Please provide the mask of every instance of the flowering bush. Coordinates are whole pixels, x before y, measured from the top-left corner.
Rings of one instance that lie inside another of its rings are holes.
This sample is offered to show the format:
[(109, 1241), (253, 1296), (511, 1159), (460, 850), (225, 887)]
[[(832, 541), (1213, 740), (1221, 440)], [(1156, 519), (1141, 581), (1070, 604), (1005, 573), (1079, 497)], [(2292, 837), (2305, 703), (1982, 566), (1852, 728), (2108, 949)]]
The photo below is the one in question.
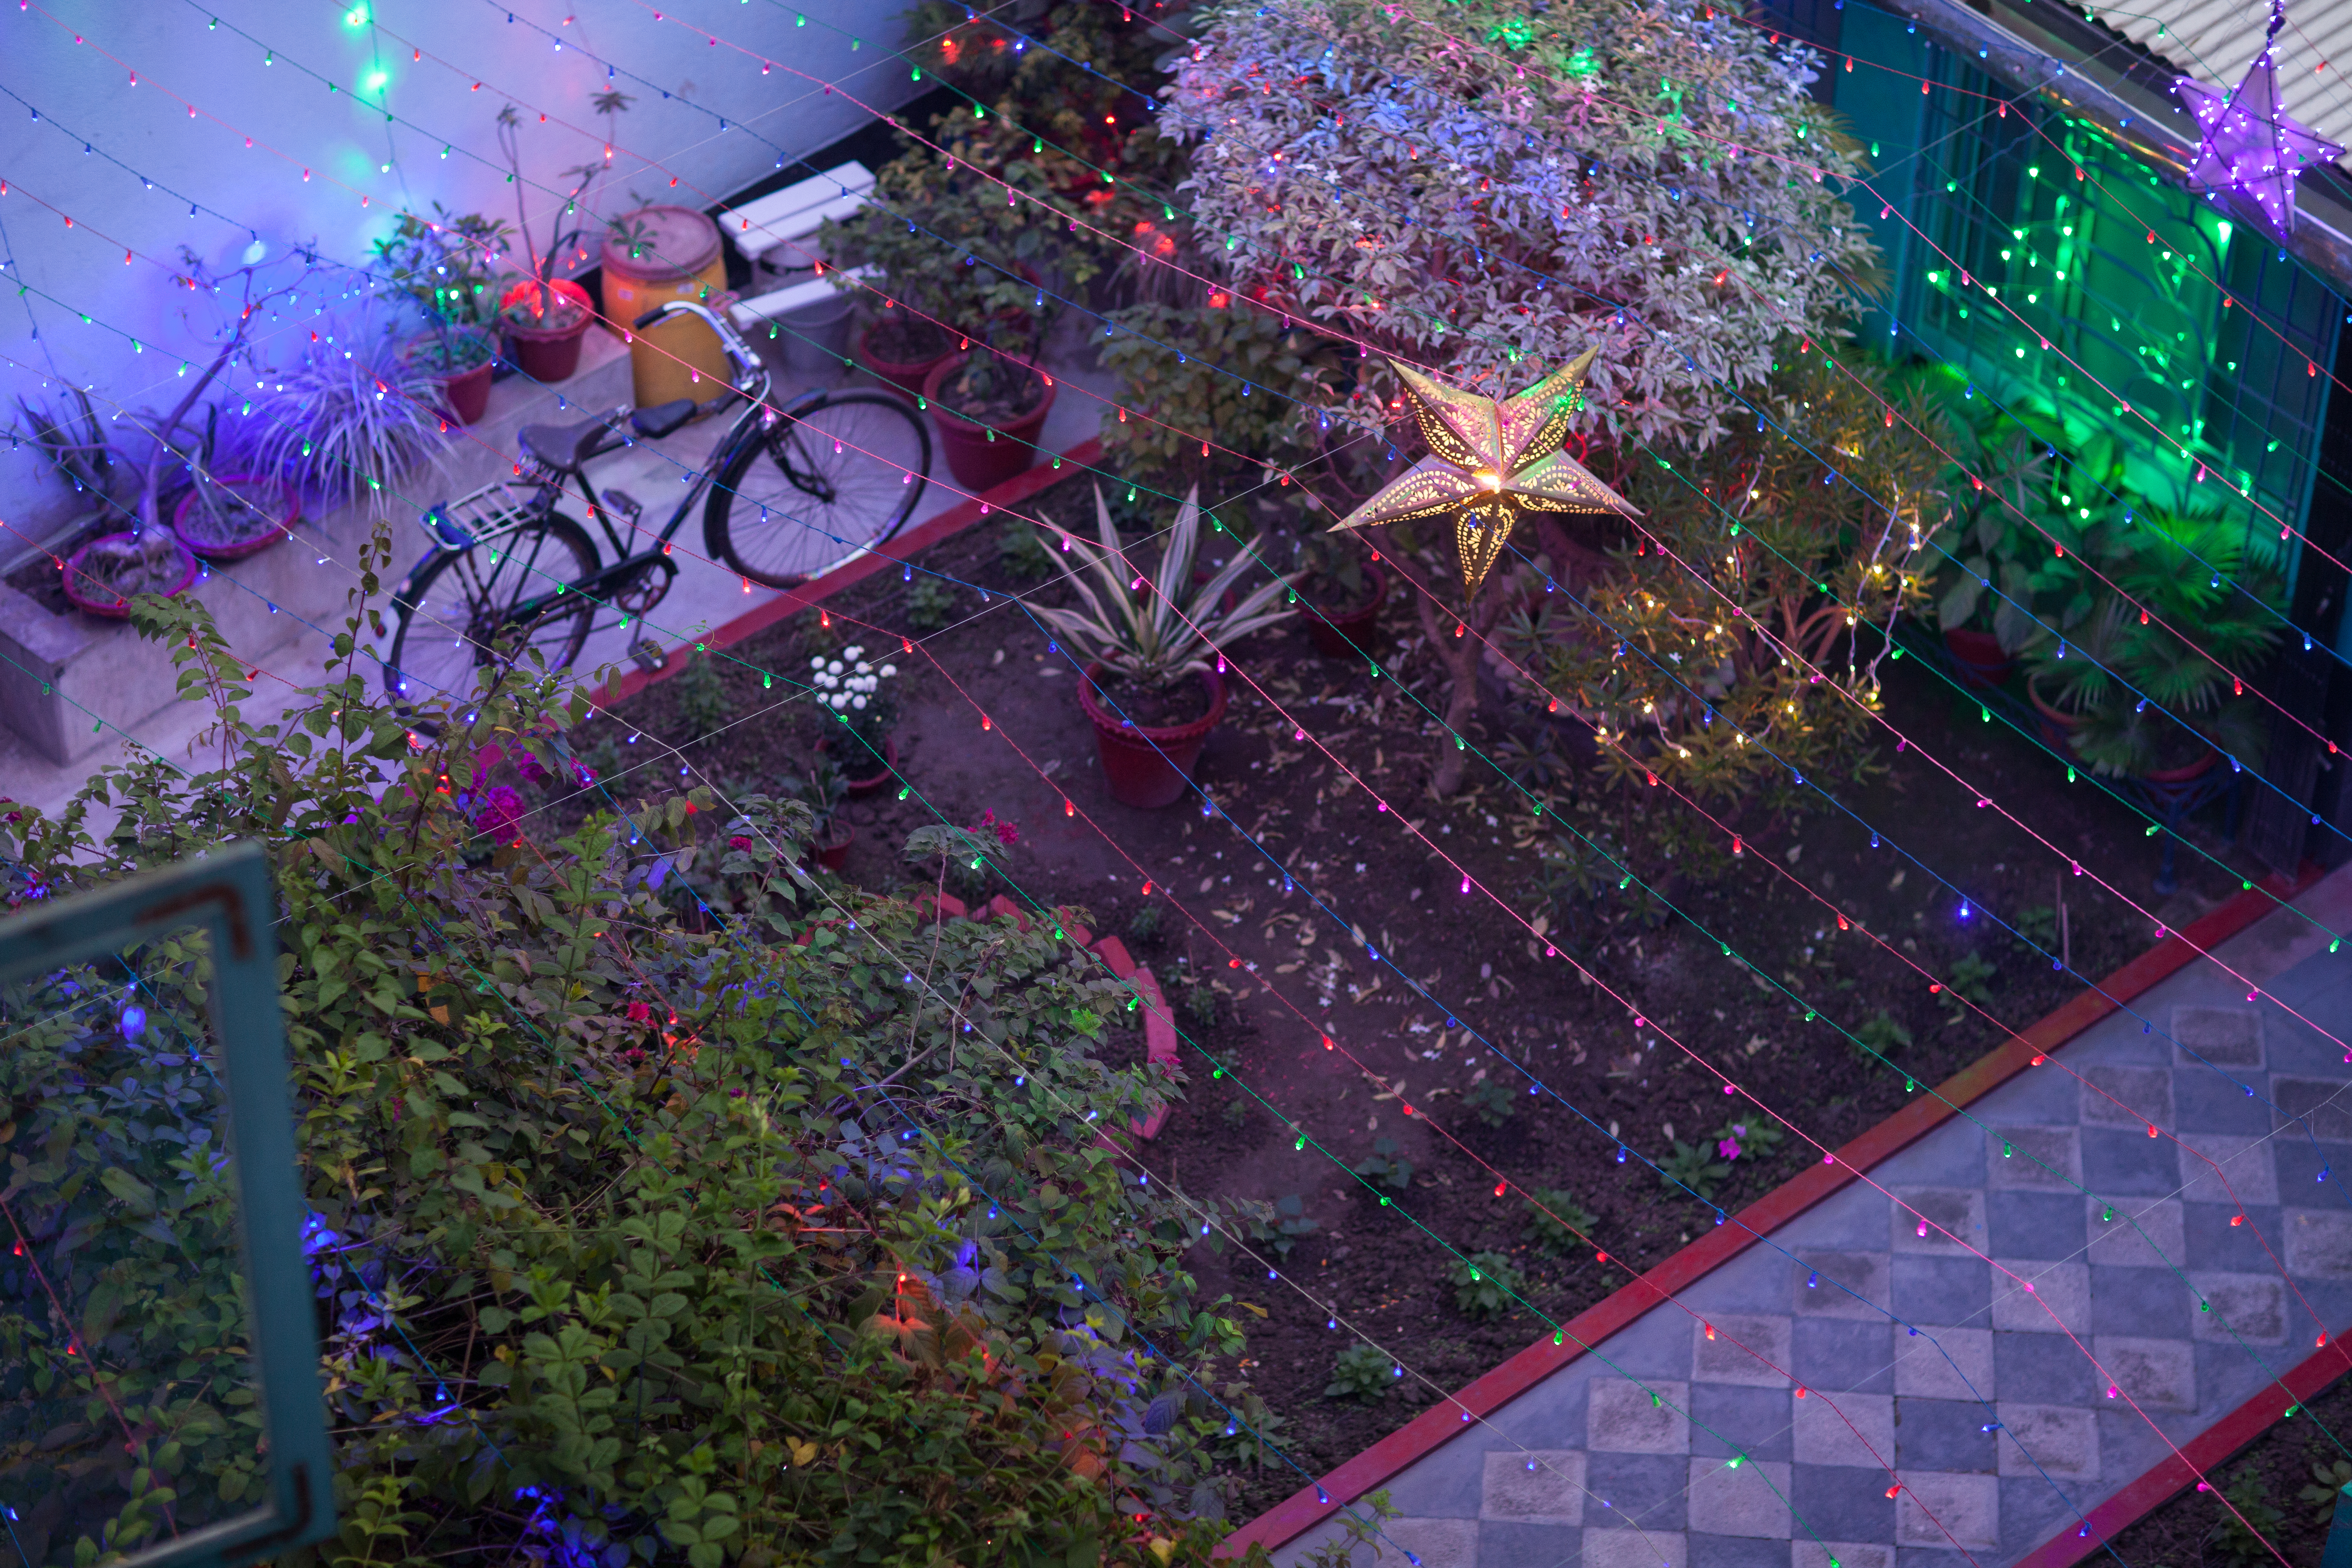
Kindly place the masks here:
[(897, 718), (897, 698), (887, 683), (896, 679), (899, 671), (894, 664), (875, 665), (864, 659), (864, 647), (854, 644), (831, 659), (820, 655), (811, 658), (812, 683), (818, 690), (819, 700), (833, 710), (849, 732), (829, 745), (851, 765), (881, 760), (884, 738)]

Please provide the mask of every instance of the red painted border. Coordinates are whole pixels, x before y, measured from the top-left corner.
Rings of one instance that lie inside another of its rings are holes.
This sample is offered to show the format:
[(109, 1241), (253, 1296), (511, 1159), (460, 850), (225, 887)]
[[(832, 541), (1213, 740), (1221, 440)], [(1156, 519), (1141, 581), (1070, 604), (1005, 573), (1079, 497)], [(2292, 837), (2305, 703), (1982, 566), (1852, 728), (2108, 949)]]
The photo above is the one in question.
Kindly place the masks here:
[[(1104, 452), (1099, 438), (1090, 438), (976, 497), (970, 497), (886, 542), (883, 546), (797, 588), (782, 591), (708, 633), (700, 641), (714, 648), (730, 646), (818, 603), (890, 565), (903, 563), (922, 551), (958, 533), (992, 511), (1009, 510), (1069, 475), (1063, 468), (1085, 468), (1099, 461)], [(660, 669), (630, 668), (590, 699), (600, 707), (617, 703), (685, 667), (683, 661), (666, 661)]]
[[(1461, 1432), (1465, 1416), (1488, 1416), (1664, 1300), (1680, 1292), (1916, 1140), (2065, 1042), (2308, 888), (2320, 874), (2308, 866), (2294, 879), (2273, 874), (2258, 888), (2242, 892), (2113, 973), (2098, 988), (2083, 992), (1942, 1084), (1935, 1097), (1921, 1096), (1835, 1152), (1834, 1163), (1815, 1164), (1740, 1211), (1736, 1223), (1712, 1227), (1653, 1269), (1569, 1321), (1558, 1337), (1539, 1341), (1332, 1471), (1233, 1532), (1218, 1547), (1220, 1554), (1238, 1554), (1255, 1543), (1276, 1550), (1349, 1502), (1384, 1483)], [(2137, 1518), (2188, 1480), (2186, 1468), (2122, 1521)], [(2342, 1354), (2332, 1345), (2297, 1368), (2294, 1377), (2324, 1362), (2341, 1367)], [(2161, 1465), (2117, 1495), (2131, 1496), (2166, 1470)], [(2074, 1557), (2036, 1558), (2037, 1568), (2064, 1568)], [(2251, 1405), (2218, 1424), (2213, 1432), (2250, 1415)]]
[(2180, 1447), (2180, 1450), (2147, 1471), (2089, 1512), (2085, 1523), (2063, 1531), (2016, 1563), (2014, 1568), (2065, 1568), (2105, 1549), (2106, 1542), (2168, 1500), (2202, 1473), (2210, 1473), (2284, 1416), (2284, 1398), (2300, 1405), (2352, 1368), (2352, 1356), (2343, 1348), (2340, 1333), (2331, 1333), (2326, 1345), (2284, 1373), (2284, 1394), (2273, 1384)]

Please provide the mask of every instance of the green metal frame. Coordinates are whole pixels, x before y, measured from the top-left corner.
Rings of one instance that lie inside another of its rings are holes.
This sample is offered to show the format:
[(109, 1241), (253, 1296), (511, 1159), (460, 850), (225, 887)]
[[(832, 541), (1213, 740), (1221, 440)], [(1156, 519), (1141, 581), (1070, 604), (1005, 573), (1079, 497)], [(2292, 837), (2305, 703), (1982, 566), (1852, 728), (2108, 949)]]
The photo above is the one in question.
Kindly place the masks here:
[(0, 922), (0, 984), (194, 927), (211, 933), (214, 972), (207, 1001), (220, 1051), (236, 1173), (241, 1249), (254, 1363), (268, 1441), (265, 1504), (121, 1560), (115, 1568), (230, 1568), (321, 1540), (335, 1531), (332, 1453), (328, 1436), (310, 1278), (300, 1238), (306, 1207), (297, 1163), (274, 931), (277, 912), (266, 850), (245, 842), (215, 853), (25, 911)]

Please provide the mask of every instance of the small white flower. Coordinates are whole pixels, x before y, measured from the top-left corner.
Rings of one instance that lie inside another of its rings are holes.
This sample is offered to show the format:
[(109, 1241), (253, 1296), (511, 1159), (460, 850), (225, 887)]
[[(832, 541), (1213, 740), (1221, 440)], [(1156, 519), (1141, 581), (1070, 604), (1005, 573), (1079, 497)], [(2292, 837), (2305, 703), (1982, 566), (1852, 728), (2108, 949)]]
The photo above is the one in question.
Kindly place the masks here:
[(879, 671), (880, 675), (887, 678), (895, 678), (898, 672), (895, 665), (887, 664), (880, 667)]
[(855, 668), (856, 673), (862, 676), (870, 673), (872, 667), (867, 663), (861, 661), (856, 664)]
[(853, 660), (862, 658), (863, 651), (862, 645), (847, 647), (844, 651), (844, 658)]
[(841, 708), (847, 702), (848, 699), (846, 694), (836, 694), (826, 700), (837, 710)]
[(862, 710), (867, 706), (867, 699), (862, 695), (856, 695), (850, 700), (851, 706), (855, 709)]
[(822, 656), (815, 656), (811, 658), (810, 665), (813, 669), (823, 670), (825, 661)]
[(837, 675), (843, 672), (844, 665), (838, 660), (827, 662), (825, 668), (830, 673)]

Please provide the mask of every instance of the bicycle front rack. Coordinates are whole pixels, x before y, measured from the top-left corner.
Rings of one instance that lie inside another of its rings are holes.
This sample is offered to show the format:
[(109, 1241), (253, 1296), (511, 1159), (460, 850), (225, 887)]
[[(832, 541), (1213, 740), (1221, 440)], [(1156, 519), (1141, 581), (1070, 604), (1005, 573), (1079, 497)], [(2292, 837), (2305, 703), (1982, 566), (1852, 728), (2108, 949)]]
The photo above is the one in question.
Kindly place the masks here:
[(490, 537), (511, 531), (533, 520), (537, 514), (534, 492), (498, 479), (457, 500), (443, 503), (420, 515), (420, 523), (437, 546), (449, 552), (465, 551)]

